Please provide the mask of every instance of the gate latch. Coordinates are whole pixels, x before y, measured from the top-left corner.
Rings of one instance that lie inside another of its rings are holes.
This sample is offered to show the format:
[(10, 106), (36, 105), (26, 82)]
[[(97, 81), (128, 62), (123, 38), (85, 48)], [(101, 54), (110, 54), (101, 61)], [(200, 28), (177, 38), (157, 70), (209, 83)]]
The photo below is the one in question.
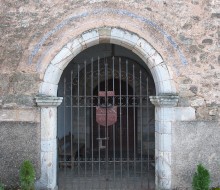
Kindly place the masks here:
[(99, 143), (99, 149), (105, 149), (107, 147), (102, 145), (104, 144), (101, 142), (106, 141), (110, 138), (106, 137), (108, 138), (97, 138), (97, 139)]

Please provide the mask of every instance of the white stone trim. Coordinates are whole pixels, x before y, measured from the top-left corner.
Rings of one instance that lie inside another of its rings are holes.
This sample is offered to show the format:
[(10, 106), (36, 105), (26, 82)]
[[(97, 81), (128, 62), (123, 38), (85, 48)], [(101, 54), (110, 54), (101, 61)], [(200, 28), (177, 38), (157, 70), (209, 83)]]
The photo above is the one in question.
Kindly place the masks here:
[(155, 167), (156, 185), (156, 189), (171, 189), (171, 174), (172, 170), (171, 170), (172, 142), (172, 124), (174, 123), (175, 119), (174, 107), (177, 105), (179, 97), (175, 94), (162, 94), (158, 96), (150, 96), (150, 100), (155, 106)]
[(53, 84), (46, 82), (45, 82), (41, 83), (41, 84), (39, 93), (42, 94), (47, 94), (48, 96), (52, 96), (57, 93), (58, 87), (58, 85)]

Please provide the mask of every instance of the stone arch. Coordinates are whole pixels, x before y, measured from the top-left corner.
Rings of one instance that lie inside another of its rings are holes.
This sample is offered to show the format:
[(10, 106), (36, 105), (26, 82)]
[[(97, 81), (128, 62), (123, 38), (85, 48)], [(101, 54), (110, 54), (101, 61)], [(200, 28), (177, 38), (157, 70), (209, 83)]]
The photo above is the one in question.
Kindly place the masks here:
[(79, 36), (73, 39), (62, 48), (59, 53), (55, 56), (46, 69), (39, 93), (51, 96), (56, 96), (58, 82), (63, 71), (70, 61), (78, 54), (87, 48), (96, 45), (100, 43), (110, 43), (119, 45), (124, 47), (132, 51), (136, 54), (145, 62), (147, 66), (150, 70), (153, 76), (156, 88), (157, 94), (176, 94), (176, 89), (172, 74), (163, 59), (160, 55), (146, 40), (131, 32), (120, 28), (113, 28), (107, 27), (105, 28), (93, 29), (85, 32)]
[(78, 54), (87, 48), (102, 43), (110, 43), (119, 45), (131, 50), (136, 54), (144, 61), (151, 72), (155, 83), (157, 96), (151, 97), (151, 101), (156, 107), (155, 127), (156, 131), (155, 141), (156, 146), (155, 155), (156, 184), (157, 188), (167, 189), (171, 189), (171, 130), (172, 124), (175, 119), (172, 117), (174, 111), (173, 107), (176, 106), (178, 99), (177, 92), (171, 72), (161, 56), (145, 39), (129, 31), (120, 28), (106, 27), (96, 29), (92, 29), (83, 33), (79, 36), (73, 39), (63, 47), (51, 61), (46, 70), (41, 85), (39, 92), (39, 96), (35, 98), (38, 106), (41, 106), (41, 177), (37, 184), (38, 188), (44, 188), (55, 189), (57, 185), (56, 175), (57, 171), (56, 153), (57, 149), (56, 139), (57, 127), (57, 111), (56, 107), (62, 102), (62, 98), (57, 96), (57, 89), (59, 81), (63, 71), (71, 60)]

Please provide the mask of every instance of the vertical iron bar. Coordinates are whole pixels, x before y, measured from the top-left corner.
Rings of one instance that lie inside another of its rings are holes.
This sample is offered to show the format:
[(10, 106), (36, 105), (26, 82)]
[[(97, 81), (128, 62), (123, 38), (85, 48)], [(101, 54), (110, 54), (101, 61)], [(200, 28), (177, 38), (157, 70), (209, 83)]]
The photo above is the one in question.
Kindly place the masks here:
[(85, 146), (84, 144), (85, 148), (84, 152), (85, 156), (84, 158), (85, 166), (85, 178), (86, 176), (86, 171), (87, 173), (86, 169), (87, 171), (86, 155), (87, 143), (86, 138), (87, 128), (86, 124), (87, 126), (86, 109), (86, 97), (87, 99), (86, 94), (86, 78), (87, 80), (86, 76), (87, 72), (86, 74), (86, 60), (84, 63), (84, 126), (85, 124), (84, 128), (85, 127), (84, 131), (85, 130), (84, 135), (85, 141), (84, 139), (85, 143)]
[(129, 118), (128, 120), (129, 116), (128, 115), (129, 111), (128, 106), (129, 103), (128, 98), (129, 100), (128, 91), (128, 62), (126, 59), (126, 114), (127, 118), (126, 116), (127, 123), (126, 121), (127, 125), (127, 172), (129, 177), (129, 152), (130, 154), (129, 149)]
[[(113, 161), (114, 163), (113, 162), (114, 168), (114, 183), (115, 181), (115, 123), (113, 126)], [(113, 63), (112, 67), (113, 73), (112, 72), (113, 76), (112, 75), (113, 79), (113, 91), (114, 93), (115, 86), (114, 82), (115, 78), (115, 69), (114, 71), (115, 63), (115, 57), (113, 57)], [(113, 98), (113, 106), (115, 106), (115, 95)]]
[(77, 89), (77, 96), (78, 94), (77, 98), (78, 96), (77, 103), (77, 134), (78, 140), (77, 138), (78, 142), (77, 141), (78, 145), (77, 149), (78, 148), (77, 150), (78, 154), (78, 156), (77, 154), (78, 160), (78, 177), (80, 173), (79, 167), (80, 168), (79, 152), (80, 147), (79, 146), (79, 129), (80, 131), (79, 126), (79, 113), (80, 115), (79, 111), (80, 113), (79, 106), (80, 108), (79, 102), (80, 96), (79, 92), (80, 88), (79, 89), (80, 75), (80, 66), (78, 63), (78, 72), (77, 70), (78, 74)]
[(147, 143), (148, 147), (147, 145), (148, 156), (147, 161), (148, 159), (148, 166), (146, 167), (148, 167), (147, 171), (148, 169), (147, 173), (148, 183), (148, 188), (150, 188), (150, 183), (149, 185), (150, 181), (149, 181), (150, 165), (149, 161), (150, 159), (150, 154), (149, 156), (150, 152), (149, 149), (150, 149), (149, 145), (150, 141), (150, 133), (149, 135), (150, 131), (149, 116), (149, 90), (148, 77), (147, 80), (147, 134), (148, 132), (147, 137)]
[(71, 71), (71, 83), (70, 81), (71, 88), (70, 86), (71, 90), (71, 97), (70, 95), (71, 101), (71, 122), (70, 120), (71, 126), (71, 159), (70, 157), (71, 163), (71, 171), (73, 168), (73, 162), (74, 158), (72, 157), (73, 155), (73, 151), (72, 153), (73, 147), (72, 148), (73, 142), (72, 136), (73, 132), (73, 121), (72, 123), (73, 119), (72, 117), (73, 115), (73, 101), (72, 100), (73, 96), (72, 98), (73, 94), (72, 84), (73, 76), (73, 71)]
[(63, 162), (65, 167), (64, 166), (65, 170), (65, 176), (66, 174), (66, 167), (67, 163), (65, 162), (67, 162), (66, 157), (66, 78), (64, 78), (64, 145), (63, 143), (64, 149), (64, 158)]
[(93, 108), (94, 110), (93, 103), (93, 57), (91, 60), (91, 133), (92, 141), (91, 139), (92, 149), (92, 178), (93, 176), (93, 170), (94, 164), (93, 166), (94, 162), (93, 164), (94, 161), (93, 158), (94, 160), (93, 155), (94, 157), (93, 152)]
[[(105, 97), (106, 111), (105, 109), (106, 113), (106, 121), (105, 134), (105, 138), (106, 138), (105, 142), (106, 150), (105, 148), (106, 160), (106, 179), (108, 179), (108, 111), (107, 113), (108, 109), (108, 65), (106, 61), (105, 66)], [(106, 185), (108, 185), (107, 183)]]
[[(98, 106), (100, 106), (100, 96), (98, 96), (99, 92), (100, 92), (100, 59), (98, 56), (98, 94), (97, 93), (98, 99)], [(101, 160), (100, 155), (100, 148), (98, 148), (99, 154), (98, 152), (99, 156), (99, 161), (98, 159), (99, 167), (99, 178), (100, 176), (100, 171), (101, 167), (100, 169), (101, 165), (100, 167), (101, 162), (100, 158)], [(98, 138), (100, 138), (100, 124), (98, 124)]]
[(142, 102), (142, 97), (143, 99), (142, 94), (142, 72), (140, 69), (140, 76), (139, 80), (140, 78), (139, 84), (140, 82), (140, 117), (141, 133), (140, 139), (141, 143), (141, 186), (143, 182), (142, 178), (143, 168), (143, 117)]
[(121, 103), (122, 105), (122, 101), (121, 98), (122, 99), (121, 84), (121, 58), (119, 58), (119, 96), (120, 98), (119, 97), (120, 101), (120, 166), (121, 178), (122, 180), (122, 117), (121, 119), (122, 115), (122, 107)]
[(136, 123), (136, 119), (135, 106), (136, 102), (135, 97), (136, 90), (134, 89), (136, 88), (135, 85), (135, 67), (133, 63), (133, 118), (134, 124), (133, 122), (134, 127), (133, 125), (134, 129), (134, 175), (136, 178), (136, 125), (135, 127)]

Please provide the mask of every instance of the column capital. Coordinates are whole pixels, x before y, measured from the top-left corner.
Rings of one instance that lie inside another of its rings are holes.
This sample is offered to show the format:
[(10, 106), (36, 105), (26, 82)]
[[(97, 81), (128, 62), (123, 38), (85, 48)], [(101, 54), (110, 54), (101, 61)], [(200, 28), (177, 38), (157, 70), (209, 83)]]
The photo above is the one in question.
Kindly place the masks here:
[(175, 94), (160, 94), (162, 95), (154, 96), (150, 96), (150, 99), (151, 103), (158, 107), (172, 107), (176, 106), (178, 102), (179, 96)]
[(46, 95), (40, 95), (35, 97), (35, 101), (37, 105), (37, 106), (44, 107), (56, 107), (60, 105), (62, 103), (63, 97), (48, 96)]

